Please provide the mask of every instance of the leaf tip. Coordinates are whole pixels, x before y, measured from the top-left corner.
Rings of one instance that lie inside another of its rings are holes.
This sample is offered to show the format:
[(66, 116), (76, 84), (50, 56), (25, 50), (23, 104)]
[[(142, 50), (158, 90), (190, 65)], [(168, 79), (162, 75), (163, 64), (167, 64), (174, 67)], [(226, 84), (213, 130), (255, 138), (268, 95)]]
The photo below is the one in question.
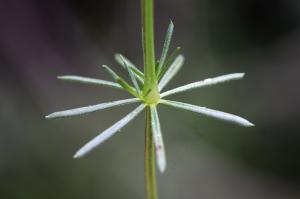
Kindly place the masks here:
[(172, 19), (168, 20), (171, 22), (169, 22), (170, 26), (172, 26), (173, 29), (174, 25), (174, 24)]
[(83, 147), (81, 148), (75, 153), (73, 157), (74, 159), (78, 159), (81, 158), (89, 152), (90, 151), (85, 149), (87, 148)]
[(81, 151), (79, 151), (75, 153), (73, 157), (74, 159), (78, 159), (82, 157), (84, 155), (79, 152)]
[(118, 53), (117, 55), (123, 60), (125, 60), (124, 56), (122, 54)]
[(248, 121), (245, 123), (246, 128), (247, 127), (254, 127), (256, 125)]
[(106, 65), (102, 65), (102, 66), (111, 76), (115, 78), (116, 74), (111, 70), (113, 69), (111, 69)]
[(50, 114), (44, 117), (47, 119), (51, 119), (55, 118), (55, 116), (52, 112), (52, 114)]
[(64, 75), (60, 75), (56, 77), (58, 78), (56, 79), (62, 80), (66, 79), (66, 76)]
[[(179, 55), (178, 56), (176, 59), (180, 61), (181, 63), (182, 61), (182, 65), (185, 59), (183, 55), (181, 54)], [(176, 60), (175, 59), (175, 61), (176, 61)]]
[(243, 118), (240, 118), (239, 124), (245, 127), (254, 127), (255, 125), (249, 121)]
[(120, 54), (118, 55), (120, 59), (120, 62), (121, 60), (123, 64), (127, 69), (128, 67), (128, 65), (124, 57)]
[(239, 78), (243, 78), (245, 75), (245, 73), (241, 72), (243, 73), (239, 73), (237, 74), (241, 77)]
[(158, 158), (158, 167), (160, 172), (163, 173), (164, 173), (164, 172), (166, 169), (166, 162), (165, 158)]

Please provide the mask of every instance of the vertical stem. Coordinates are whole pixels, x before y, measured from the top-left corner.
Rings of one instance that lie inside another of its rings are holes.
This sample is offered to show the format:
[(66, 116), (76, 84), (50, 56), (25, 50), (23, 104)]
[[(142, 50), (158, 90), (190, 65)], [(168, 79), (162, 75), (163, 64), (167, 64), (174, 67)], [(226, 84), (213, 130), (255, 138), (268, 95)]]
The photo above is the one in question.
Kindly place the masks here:
[[(142, 28), (142, 41), (144, 61), (144, 75), (145, 73), (144, 86), (143, 91), (148, 103), (156, 103), (159, 99), (159, 95), (157, 85), (157, 80), (155, 70), (155, 58), (154, 35), (154, 5), (153, 0), (141, 0)], [(151, 124), (151, 119), (150, 108), (148, 107), (146, 108), (145, 141), (145, 179), (146, 187), (147, 199), (157, 199), (156, 171), (155, 162), (155, 147), (153, 142), (153, 138)]]
[(153, 138), (151, 124), (151, 119), (150, 108), (149, 105), (146, 109), (146, 116), (145, 123), (146, 121), (145, 128), (145, 177), (146, 189), (147, 199), (157, 199), (157, 193), (156, 176), (155, 157), (155, 147), (153, 142)]
[(145, 77), (144, 92), (148, 92), (149, 89), (153, 89), (153, 87), (156, 87), (157, 81), (156, 83), (155, 70), (155, 57), (154, 36), (154, 5), (153, 0), (141, 0), (142, 20), (142, 41), (144, 60), (144, 71)]

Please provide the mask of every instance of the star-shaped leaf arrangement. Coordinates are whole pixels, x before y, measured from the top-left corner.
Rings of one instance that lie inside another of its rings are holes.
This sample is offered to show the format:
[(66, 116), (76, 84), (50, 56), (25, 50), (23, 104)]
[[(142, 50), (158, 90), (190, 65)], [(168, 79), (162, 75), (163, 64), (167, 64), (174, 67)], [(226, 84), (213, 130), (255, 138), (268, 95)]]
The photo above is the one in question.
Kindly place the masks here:
[(125, 99), (78, 108), (57, 112), (50, 114), (45, 118), (53, 118), (66, 117), (80, 115), (101, 110), (134, 103), (139, 103), (140, 105), (120, 120), (94, 138), (77, 151), (73, 158), (79, 158), (85, 155), (91, 151), (116, 133), (120, 132), (119, 130), (132, 120), (148, 106), (150, 107), (151, 121), (151, 125), (156, 154), (157, 164), (160, 171), (164, 172), (166, 165), (165, 151), (159, 118), (157, 110), (157, 105), (165, 105), (184, 110), (195, 112), (210, 117), (247, 127), (254, 126), (251, 122), (241, 117), (232, 114), (182, 102), (167, 100), (166, 97), (182, 92), (188, 91), (194, 89), (213, 85), (233, 80), (237, 80), (244, 77), (244, 73), (236, 73), (219, 76), (188, 84), (166, 91), (162, 92), (165, 87), (177, 73), (183, 65), (184, 61), (183, 55), (179, 54), (181, 48), (177, 47), (168, 57), (168, 51), (174, 27), (173, 23), (170, 22), (166, 35), (161, 56), (156, 65), (155, 76), (158, 83), (158, 90), (159, 96), (152, 96), (152, 91), (143, 92), (144, 84), (144, 74), (130, 61), (124, 56), (120, 54), (115, 55), (116, 62), (127, 71), (131, 80), (131, 84), (127, 82), (107, 66), (103, 65), (103, 67), (115, 82), (85, 77), (69, 75), (57, 77), (62, 80), (87, 84), (97, 85), (110, 87), (126, 91), (133, 96), (133, 98)]

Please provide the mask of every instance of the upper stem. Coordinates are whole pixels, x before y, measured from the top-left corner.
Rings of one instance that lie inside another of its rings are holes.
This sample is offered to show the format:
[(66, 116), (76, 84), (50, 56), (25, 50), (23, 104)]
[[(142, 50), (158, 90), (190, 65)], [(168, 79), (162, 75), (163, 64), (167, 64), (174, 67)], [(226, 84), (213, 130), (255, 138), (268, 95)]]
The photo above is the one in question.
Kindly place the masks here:
[(144, 95), (148, 93), (150, 89), (151, 90), (155, 89), (157, 86), (157, 81), (155, 73), (155, 57), (154, 36), (154, 4), (153, 0), (141, 0), (142, 20), (142, 44), (143, 48), (144, 64), (144, 72), (145, 76), (144, 85)]

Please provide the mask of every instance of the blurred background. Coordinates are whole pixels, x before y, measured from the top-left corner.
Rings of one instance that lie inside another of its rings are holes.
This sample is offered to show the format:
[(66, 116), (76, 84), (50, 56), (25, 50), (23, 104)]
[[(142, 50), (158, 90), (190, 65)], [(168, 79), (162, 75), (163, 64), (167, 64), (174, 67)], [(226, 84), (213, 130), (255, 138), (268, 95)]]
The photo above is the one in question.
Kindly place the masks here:
[[(299, 122), (300, 110), (299, 74), (300, 70), (300, 2), (295, 0), (163, 0), (156, 2), (156, 42), (157, 56), (161, 51), (165, 32), (170, 19), (174, 20), (175, 28), (172, 47), (181, 46), (186, 61), (182, 71), (167, 87), (170, 88), (206, 78), (234, 72), (245, 72), (247, 76), (242, 80), (175, 95), (169, 98), (236, 114), (246, 118), (257, 125), (253, 128), (245, 128), (163, 106), (159, 108), (167, 155), (168, 167), (164, 174), (158, 176), (160, 198), (188, 199), (300, 199), (300, 126)], [(72, 159), (73, 153), (88, 141), (129, 112), (136, 105), (131, 105), (72, 118), (52, 120), (47, 120), (43, 117), (51, 112), (129, 97), (126, 93), (116, 90), (63, 82), (56, 79), (56, 75), (73, 74), (109, 80), (106, 74), (99, 66), (106, 63), (122, 75), (126, 74), (113, 60), (114, 53), (119, 52), (124, 54), (141, 68), (142, 58), (140, 27), (140, 1), (60, 0), (45, 1), (31, 0), (0, 0), (0, 199), (79, 199), (144, 198), (143, 149), (144, 144), (143, 115), (134, 120), (119, 133), (81, 160)]]

